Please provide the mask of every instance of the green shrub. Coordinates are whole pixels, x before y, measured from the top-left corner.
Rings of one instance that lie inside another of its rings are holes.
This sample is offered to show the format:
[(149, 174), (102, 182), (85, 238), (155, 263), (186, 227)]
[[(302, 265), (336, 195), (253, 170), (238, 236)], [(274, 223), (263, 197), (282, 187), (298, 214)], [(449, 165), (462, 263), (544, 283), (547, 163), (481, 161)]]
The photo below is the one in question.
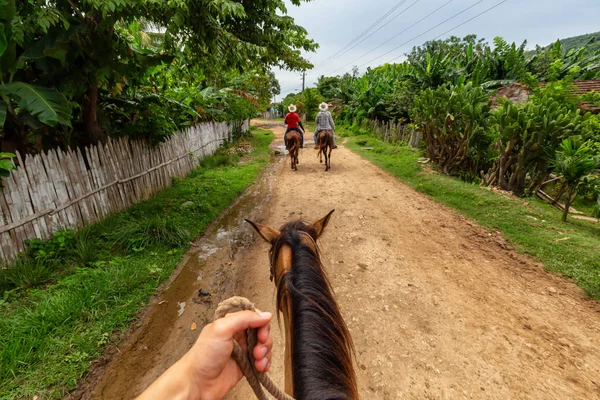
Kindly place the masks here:
[(26, 241), (27, 249), (27, 255), (32, 258), (36, 259), (43, 258), (58, 259), (70, 253), (74, 247), (76, 242), (76, 234), (74, 230), (70, 229), (67, 230), (59, 231), (55, 233), (52, 239), (45, 241), (38, 238)]
[(26, 289), (41, 286), (53, 280), (54, 272), (58, 269), (59, 263), (56, 259), (48, 258), (38, 258), (36, 259), (25, 256), (20, 256), (15, 262), (0, 271), (0, 293), (14, 288), (19, 289)]
[(72, 257), (74, 262), (81, 267), (90, 267), (98, 258), (98, 251), (99, 251), (97, 243), (93, 237), (92, 231), (89, 229), (84, 229), (78, 233), (76, 242), (72, 251)]
[(583, 133), (583, 119), (579, 111), (559, 102), (550, 96), (543, 95), (535, 98), (523, 105), (515, 104), (508, 100), (501, 100), (501, 107), (491, 112), (490, 125), (497, 139), (497, 148), (501, 150), (497, 161), (488, 172), (485, 179), (488, 184), (498, 186), (517, 195), (523, 195), (527, 189), (534, 191), (548, 175), (551, 160), (553, 160), (556, 150), (563, 139)]
[(145, 249), (152, 246), (162, 246), (173, 247), (182, 245), (189, 240), (189, 233), (171, 220), (158, 216), (148, 218), (136, 219), (132, 216), (127, 216), (121, 220), (119, 225), (109, 234), (109, 238), (116, 246), (130, 250), (137, 251)]
[(489, 158), (488, 151), (491, 141), (490, 136), (486, 134), (487, 123), (490, 107), (488, 95), (481, 87), (476, 87), (469, 83), (465, 85), (455, 86), (447, 84), (433, 90), (428, 88), (415, 98), (414, 106), (411, 110), (411, 117), (415, 124), (422, 131), (428, 157), (435, 163), (440, 166), (442, 172), (449, 174), (455, 174), (463, 170), (468, 170), (475, 174), (484, 167)]

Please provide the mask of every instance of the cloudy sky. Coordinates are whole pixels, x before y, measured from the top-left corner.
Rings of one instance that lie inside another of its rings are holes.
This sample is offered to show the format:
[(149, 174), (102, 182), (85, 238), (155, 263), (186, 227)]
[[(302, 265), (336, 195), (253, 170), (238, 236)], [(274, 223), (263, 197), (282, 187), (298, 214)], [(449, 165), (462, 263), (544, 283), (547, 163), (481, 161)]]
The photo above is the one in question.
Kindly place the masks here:
[[(404, 56), (413, 46), (438, 37), (442, 39), (454, 35), (462, 37), (470, 33), (474, 33), (491, 41), (495, 36), (502, 36), (508, 41), (520, 44), (527, 39), (529, 48), (534, 48), (536, 44), (546, 45), (558, 39), (600, 31), (600, 0), (315, 0), (297, 7), (292, 5), (286, 0), (289, 15), (295, 18), (296, 22), (308, 30), (309, 34), (321, 47), (315, 52), (306, 55), (315, 66), (313, 70), (307, 71), (306, 82), (307, 87), (314, 86), (319, 75), (336, 75), (351, 71), (353, 65), (359, 66), (362, 73), (368, 66), (376, 66), (392, 61), (402, 61)], [(276, 75), (280, 82), (283, 96), (290, 92), (299, 91), (302, 84), (301, 74), (275, 70)], [(363, 34), (371, 26), (371, 30)]]

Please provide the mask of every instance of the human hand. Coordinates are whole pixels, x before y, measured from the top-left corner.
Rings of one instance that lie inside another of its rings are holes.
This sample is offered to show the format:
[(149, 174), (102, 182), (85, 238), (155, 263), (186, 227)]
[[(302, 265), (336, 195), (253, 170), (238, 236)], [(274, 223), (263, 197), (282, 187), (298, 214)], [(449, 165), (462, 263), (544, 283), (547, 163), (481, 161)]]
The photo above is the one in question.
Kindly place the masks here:
[(255, 360), (255, 366), (258, 371), (269, 372), (273, 340), (270, 334), (270, 321), (272, 317), (269, 312), (259, 313), (251, 311), (241, 311), (243, 312), (232, 313), (208, 325), (204, 328), (195, 344), (185, 357), (185, 361), (189, 366), (193, 380), (200, 393), (199, 399), (221, 399), (244, 377), (236, 362), (231, 356), (233, 349), (232, 339), (236, 340), (245, 352), (247, 351), (246, 328), (258, 328), (258, 342), (253, 352)]
[(137, 398), (138, 400), (171, 399), (215, 400), (223, 398), (239, 381), (244, 376), (231, 356), (233, 349), (232, 339), (236, 340), (245, 352), (247, 351), (246, 338), (246, 328), (258, 328), (258, 342), (253, 352), (255, 360), (255, 366), (258, 371), (269, 372), (273, 340), (270, 334), (270, 323), (272, 316), (269, 312), (261, 313), (250, 311), (242, 311), (236, 313), (232, 313), (204, 327), (193, 347), (175, 364), (171, 367)]

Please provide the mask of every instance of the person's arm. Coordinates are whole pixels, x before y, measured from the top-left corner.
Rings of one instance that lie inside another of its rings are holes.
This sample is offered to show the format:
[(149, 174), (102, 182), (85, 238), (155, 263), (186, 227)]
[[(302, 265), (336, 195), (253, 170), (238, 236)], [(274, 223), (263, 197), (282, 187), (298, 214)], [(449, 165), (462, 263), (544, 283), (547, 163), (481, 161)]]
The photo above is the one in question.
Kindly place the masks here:
[(297, 113), (296, 116), (297, 114), (297, 119), (298, 125), (302, 130), (305, 134), (306, 132), (304, 127), (303, 127), (301, 119), (299, 115)]
[(202, 331), (194, 346), (178, 361), (164, 373), (147, 389), (136, 400), (166, 400), (176, 399), (189, 400), (222, 399), (239, 381), (243, 376), (241, 371), (231, 356), (233, 349), (232, 339), (236, 340), (245, 351), (246, 347), (246, 328), (258, 328), (258, 343), (254, 350), (255, 364), (256, 369), (266, 373), (270, 368), (271, 351), (273, 340), (270, 334), (270, 321), (272, 317), (270, 313), (256, 313), (249, 310), (230, 314), (206, 326)]
[(332, 113), (328, 113), (328, 115), (331, 126), (335, 132), (335, 126), (333, 118), (331, 114)]
[(284, 119), (284, 123), (287, 124), (288, 124), (288, 115), (286, 115)]

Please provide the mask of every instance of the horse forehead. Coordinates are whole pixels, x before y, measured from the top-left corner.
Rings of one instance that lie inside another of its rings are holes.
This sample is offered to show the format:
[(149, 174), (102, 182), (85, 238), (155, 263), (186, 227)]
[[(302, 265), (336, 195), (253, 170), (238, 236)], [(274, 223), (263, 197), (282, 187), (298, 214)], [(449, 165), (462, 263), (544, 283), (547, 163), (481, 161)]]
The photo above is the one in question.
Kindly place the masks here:
[[(291, 245), (283, 244), (279, 250), (276, 263), (278, 274), (282, 272), (284, 273), (290, 270), (292, 266), (292, 260), (293, 258)], [(317, 247), (309, 233), (302, 232), (301, 239), (302, 243), (313, 248)]]
[(291, 247), (287, 245), (283, 245), (280, 249), (278, 255), (277, 262), (277, 266), (278, 272), (287, 272), (291, 268), (292, 262), (292, 251)]

